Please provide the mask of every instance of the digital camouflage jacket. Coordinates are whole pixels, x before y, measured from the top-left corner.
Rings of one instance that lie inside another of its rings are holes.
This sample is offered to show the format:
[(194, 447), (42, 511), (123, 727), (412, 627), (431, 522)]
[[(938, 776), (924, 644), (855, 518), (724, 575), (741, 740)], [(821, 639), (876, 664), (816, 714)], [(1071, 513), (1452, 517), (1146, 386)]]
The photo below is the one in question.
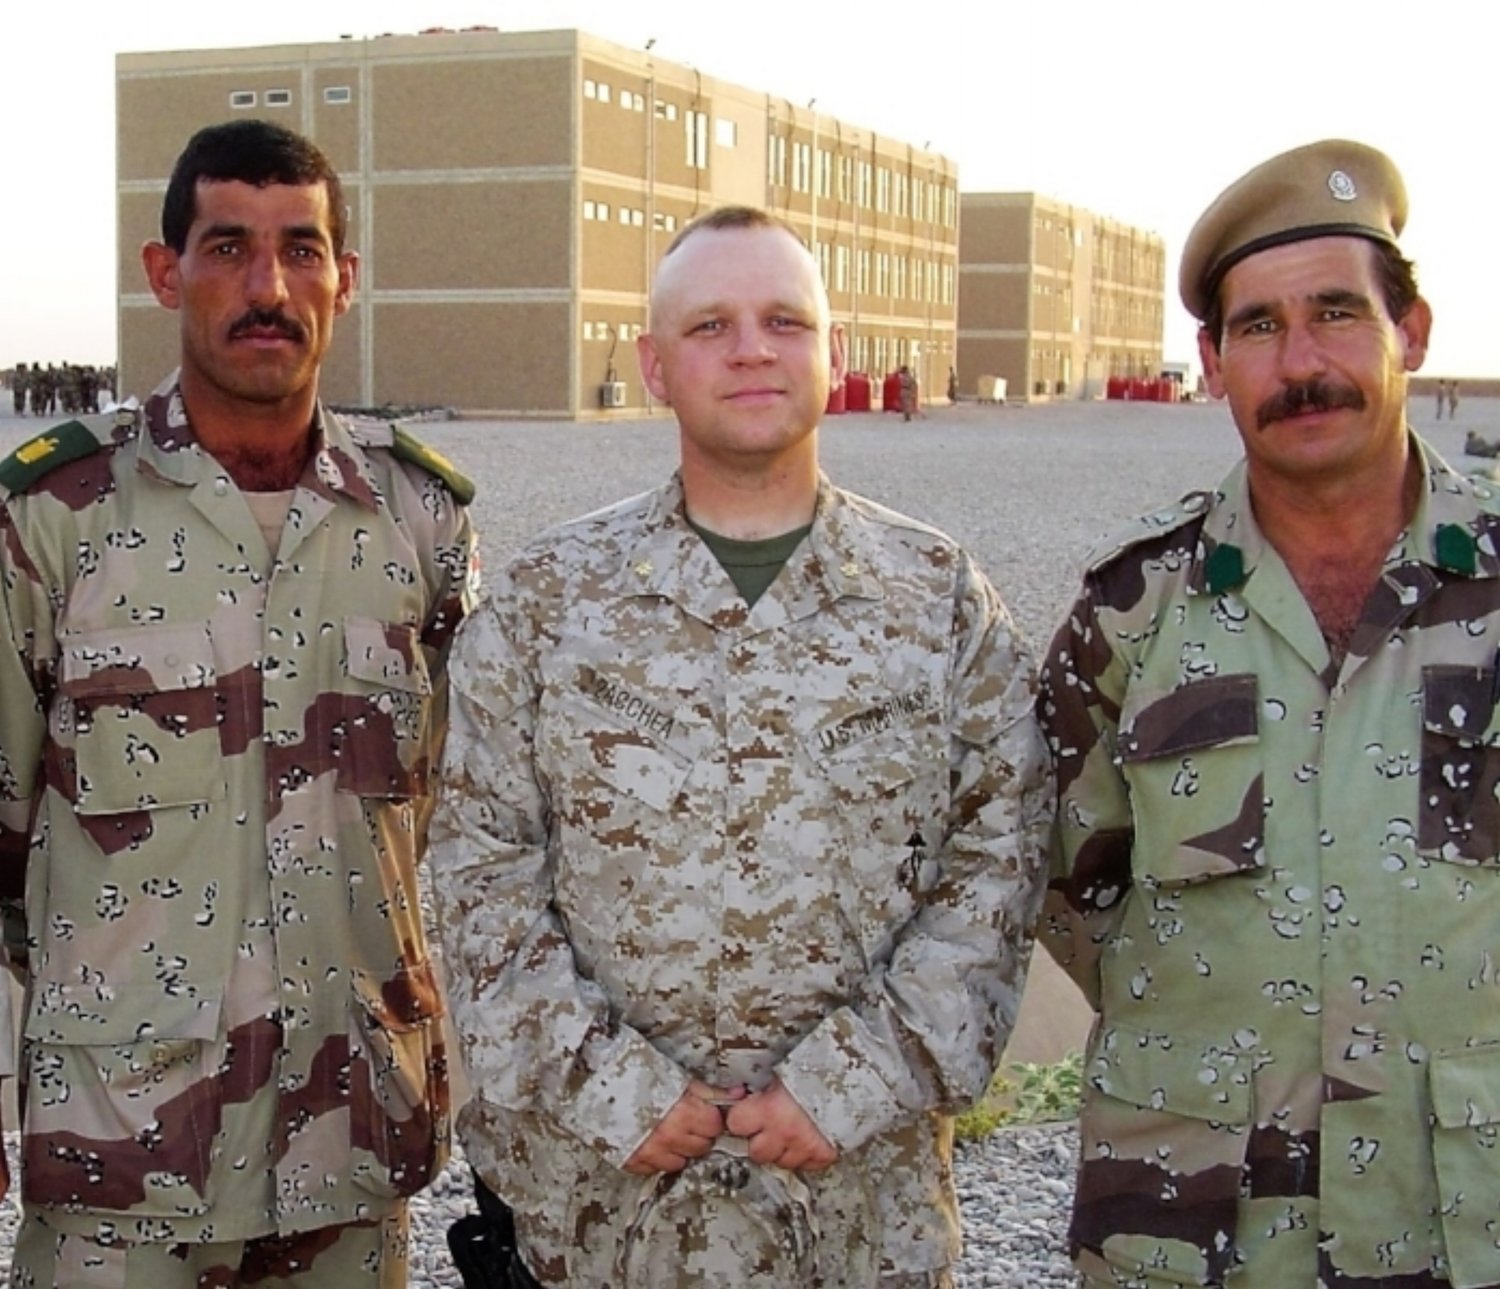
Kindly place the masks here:
[(1395, 545), (1341, 667), (1334, 666), (1315, 620), (1282, 560), (1255, 526), (1242, 465), (1218, 488), (1148, 517), (1090, 569), (1045, 662), (1041, 714), (1058, 762), (1060, 821), (1042, 938), (1099, 1011), (1087, 1058), (1081, 1168), (1071, 1235), (1079, 1267), (1103, 1284), (1386, 1289), (1500, 1285), (1500, 680), (1500, 502), (1414, 441), (1424, 483), (1415, 517)]
[(424, 940), (415, 874), (428, 816), (429, 777), (444, 725), (446, 647), (468, 604), (473, 541), (457, 475), (388, 426), (355, 429), (319, 410), (312, 453), (273, 557), (237, 486), (195, 440), (170, 380), (139, 414), (52, 426), (0, 466), (0, 860), (11, 963), (27, 986), (22, 1045), (24, 1201), (58, 1229), (138, 1240), (218, 1241), (300, 1230), (385, 1214), (441, 1167), (449, 1139), (446, 1059), (438, 1021), (444, 1009)]
[[(453, 723), (434, 834), (433, 871), (454, 1002), (474, 1096), (459, 1121), (469, 1157), (514, 1208), (529, 1263), (544, 1282), (577, 1286), (771, 1284), (867, 1287), (881, 1274), (945, 1267), (959, 1252), (949, 1115), (984, 1092), (1016, 1013), (1040, 890), (1049, 778), (1033, 714), (1031, 661), (989, 583), (945, 536), (822, 483), (814, 528), (752, 610), (685, 519), (676, 482), (541, 536), (514, 561), (492, 600), (467, 624), (453, 651)], [(743, 1165), (732, 1140), (682, 1173), (639, 1179), (620, 1167), (685, 1090), (689, 1077), (759, 1089), (777, 1075), (842, 1156), (827, 1173), (801, 1175)]]

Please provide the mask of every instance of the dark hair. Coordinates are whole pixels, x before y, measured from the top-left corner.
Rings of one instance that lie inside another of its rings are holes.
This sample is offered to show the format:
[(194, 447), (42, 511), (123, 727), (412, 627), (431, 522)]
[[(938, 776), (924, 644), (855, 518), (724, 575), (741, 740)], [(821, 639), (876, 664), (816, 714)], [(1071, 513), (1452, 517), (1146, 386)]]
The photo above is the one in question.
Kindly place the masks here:
[[(1395, 245), (1373, 239), (1367, 239), (1374, 248), (1376, 278), (1388, 315), (1395, 323), (1404, 318), (1419, 296), (1415, 264), (1404, 257)], [(1221, 349), (1224, 321), (1221, 286), (1214, 294), (1202, 324), (1217, 352)]]
[(668, 246), (664, 256), (669, 256), (680, 247), (682, 243), (695, 233), (704, 230), (718, 231), (737, 230), (777, 229), (789, 233), (806, 250), (806, 241), (789, 222), (761, 208), (745, 205), (726, 205), (711, 210), (694, 218), (679, 231)]
[(347, 213), (340, 179), (325, 155), (309, 140), (281, 126), (260, 120), (246, 119), (205, 127), (192, 136), (176, 163), (163, 202), (161, 221), (162, 242), (178, 254), (186, 250), (188, 234), (196, 214), (196, 188), (199, 181), (238, 181), (261, 187), (273, 184), (325, 184), (329, 210), (329, 231), (335, 253), (342, 254), (347, 228)]

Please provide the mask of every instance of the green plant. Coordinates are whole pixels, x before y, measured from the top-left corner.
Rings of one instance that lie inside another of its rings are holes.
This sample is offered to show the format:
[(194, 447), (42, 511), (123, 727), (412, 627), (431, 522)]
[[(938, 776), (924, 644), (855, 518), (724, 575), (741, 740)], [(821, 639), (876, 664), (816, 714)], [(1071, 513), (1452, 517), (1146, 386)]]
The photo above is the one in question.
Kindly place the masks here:
[(1082, 1087), (1082, 1054), (1075, 1051), (1054, 1064), (1020, 1063), (1001, 1066), (984, 1097), (971, 1109), (959, 1115), (955, 1123), (956, 1138), (961, 1141), (981, 1141), (1000, 1127), (1043, 1123), (1071, 1118), (1078, 1113)]

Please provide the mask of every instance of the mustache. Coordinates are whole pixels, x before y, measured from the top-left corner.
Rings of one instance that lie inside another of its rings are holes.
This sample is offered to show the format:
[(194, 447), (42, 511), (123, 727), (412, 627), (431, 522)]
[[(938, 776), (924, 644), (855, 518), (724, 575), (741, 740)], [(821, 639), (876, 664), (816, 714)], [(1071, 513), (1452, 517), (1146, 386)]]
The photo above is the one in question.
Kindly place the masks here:
[(1274, 422), (1308, 411), (1326, 411), (1341, 408), (1363, 410), (1365, 406), (1364, 396), (1356, 387), (1317, 380), (1289, 384), (1259, 405), (1256, 412), (1257, 428), (1262, 429)]
[(271, 331), (294, 342), (301, 343), (306, 339), (304, 328), (295, 320), (287, 317), (277, 309), (251, 308), (232, 323), (228, 333), (229, 339), (235, 339), (252, 330)]

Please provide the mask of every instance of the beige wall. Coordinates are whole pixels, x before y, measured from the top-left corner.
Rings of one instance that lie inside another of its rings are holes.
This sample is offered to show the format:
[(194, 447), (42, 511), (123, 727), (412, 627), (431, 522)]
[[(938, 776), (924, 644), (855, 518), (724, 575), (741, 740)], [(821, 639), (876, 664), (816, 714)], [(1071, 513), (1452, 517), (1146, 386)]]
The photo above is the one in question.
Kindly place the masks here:
[(532, 182), (379, 183), (374, 189), (374, 227), (376, 235), (372, 281), (378, 290), (534, 289), (555, 288), (567, 282), (570, 260), (571, 185), (559, 178)]
[(501, 411), (533, 410), (554, 415), (567, 414), (571, 409), (568, 380), (571, 345), (570, 307), (565, 303), (504, 304), (377, 304), (374, 309), (376, 402), (450, 406), (462, 392), (464, 407)]
[(454, 59), (374, 65), (372, 69), (373, 166), (380, 171), (470, 169), (572, 165), (574, 90), (571, 60), (559, 57), (538, 58)]

